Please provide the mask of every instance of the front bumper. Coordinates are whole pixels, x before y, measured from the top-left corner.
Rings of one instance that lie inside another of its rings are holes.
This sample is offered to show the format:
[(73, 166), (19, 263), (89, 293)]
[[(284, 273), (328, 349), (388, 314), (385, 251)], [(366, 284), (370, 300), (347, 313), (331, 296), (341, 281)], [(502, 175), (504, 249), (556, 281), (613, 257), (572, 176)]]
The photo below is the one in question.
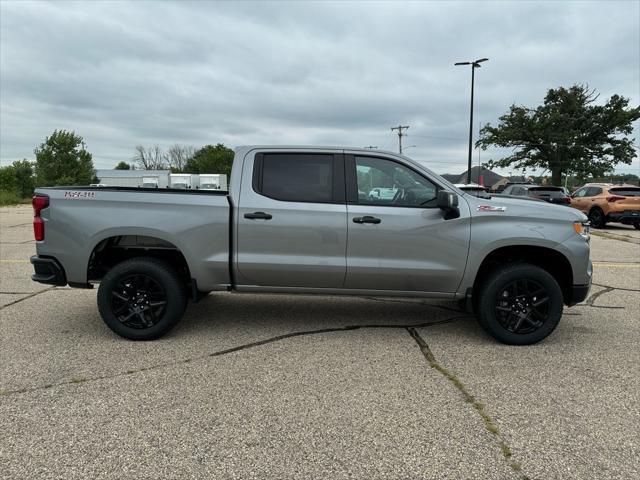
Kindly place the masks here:
[(64, 269), (55, 258), (35, 256), (31, 256), (30, 261), (34, 267), (35, 273), (31, 276), (32, 280), (40, 283), (59, 286), (63, 286), (67, 285), (66, 275)]
[(607, 219), (612, 222), (633, 223), (640, 223), (640, 210), (626, 210), (618, 212), (611, 212), (607, 215)]
[(591, 284), (586, 285), (572, 285), (571, 298), (569, 302), (568, 301), (568, 306), (572, 306), (583, 301), (587, 298), (591, 285)]

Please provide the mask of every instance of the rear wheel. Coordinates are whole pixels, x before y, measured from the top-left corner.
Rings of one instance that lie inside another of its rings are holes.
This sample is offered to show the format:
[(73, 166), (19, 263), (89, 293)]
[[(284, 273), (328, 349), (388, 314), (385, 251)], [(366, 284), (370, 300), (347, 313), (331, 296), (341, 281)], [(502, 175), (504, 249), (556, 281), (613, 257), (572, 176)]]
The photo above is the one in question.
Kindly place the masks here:
[(588, 217), (591, 225), (595, 228), (604, 228), (606, 224), (606, 219), (603, 211), (599, 208), (595, 206), (590, 212)]
[(168, 263), (152, 258), (134, 258), (123, 262), (112, 268), (102, 279), (98, 292), (98, 305), (101, 316), (109, 328), (122, 337), (133, 340), (151, 340), (161, 337), (174, 327), (182, 316), (186, 306), (186, 298), (185, 289), (174, 269)]
[(538, 267), (524, 263), (511, 266), (499, 267), (489, 275), (480, 289), (477, 305), (477, 314), (479, 323), (485, 331), (502, 343), (517, 345), (526, 345), (538, 342), (545, 338), (555, 329), (562, 315), (563, 305), (562, 291), (556, 280), (546, 271)]

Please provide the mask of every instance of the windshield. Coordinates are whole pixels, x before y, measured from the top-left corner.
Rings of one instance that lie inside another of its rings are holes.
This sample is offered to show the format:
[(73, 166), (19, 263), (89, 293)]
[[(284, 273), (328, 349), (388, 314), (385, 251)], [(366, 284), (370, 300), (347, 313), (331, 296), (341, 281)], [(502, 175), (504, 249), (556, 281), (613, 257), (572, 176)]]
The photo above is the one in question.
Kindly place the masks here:
[(552, 198), (562, 197), (566, 195), (560, 187), (533, 187), (528, 189), (528, 194), (535, 196), (548, 196)]

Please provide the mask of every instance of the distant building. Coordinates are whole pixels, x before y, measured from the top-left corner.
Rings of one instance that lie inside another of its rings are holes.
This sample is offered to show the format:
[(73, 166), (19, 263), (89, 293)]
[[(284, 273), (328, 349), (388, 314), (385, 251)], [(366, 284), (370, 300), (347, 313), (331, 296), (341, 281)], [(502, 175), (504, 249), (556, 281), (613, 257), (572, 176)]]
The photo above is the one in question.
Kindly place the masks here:
[[(474, 166), (471, 170), (471, 182), (487, 187), (491, 190), (494, 191), (508, 182), (507, 178), (500, 175), (484, 167)], [(467, 184), (467, 170), (461, 174), (443, 174), (442, 177), (454, 184)]]

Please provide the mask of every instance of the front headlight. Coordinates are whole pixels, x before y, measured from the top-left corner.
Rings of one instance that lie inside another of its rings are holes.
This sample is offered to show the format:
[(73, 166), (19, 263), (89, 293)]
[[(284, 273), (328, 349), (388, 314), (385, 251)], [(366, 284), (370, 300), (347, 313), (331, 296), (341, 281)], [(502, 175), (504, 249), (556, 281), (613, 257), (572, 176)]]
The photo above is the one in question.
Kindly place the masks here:
[(581, 236), (587, 241), (588, 241), (590, 237), (589, 232), (589, 222), (581, 222), (577, 221), (573, 223), (574, 231)]

